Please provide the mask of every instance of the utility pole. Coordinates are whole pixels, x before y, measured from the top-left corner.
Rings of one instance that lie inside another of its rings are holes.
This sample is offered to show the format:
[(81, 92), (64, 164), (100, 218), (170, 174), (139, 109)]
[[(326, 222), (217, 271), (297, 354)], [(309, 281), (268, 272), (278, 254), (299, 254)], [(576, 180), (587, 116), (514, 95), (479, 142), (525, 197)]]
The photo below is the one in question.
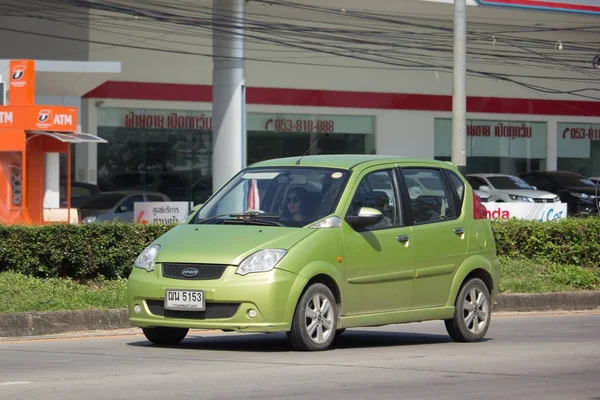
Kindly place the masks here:
[(453, 113), (451, 162), (456, 165), (461, 173), (466, 173), (467, 156), (466, 153), (466, 51), (466, 0), (454, 0), (454, 46), (453, 87)]
[(246, 165), (246, 122), (245, 99), (245, 45), (244, 36), (245, 0), (213, 0), (213, 121), (213, 157), (212, 162), (213, 192), (218, 189)]

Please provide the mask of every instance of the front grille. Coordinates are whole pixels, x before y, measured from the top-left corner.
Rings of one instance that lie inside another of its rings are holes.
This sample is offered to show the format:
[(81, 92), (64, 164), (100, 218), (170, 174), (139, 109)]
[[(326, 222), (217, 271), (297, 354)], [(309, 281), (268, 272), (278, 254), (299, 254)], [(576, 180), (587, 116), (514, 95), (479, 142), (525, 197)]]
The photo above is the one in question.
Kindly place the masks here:
[(554, 199), (553, 199), (535, 198), (533, 199), (535, 203), (554, 203)]
[[(225, 265), (202, 264), (182, 263), (162, 263), (162, 277), (185, 280), (215, 280), (221, 278), (227, 266)], [(192, 277), (187, 277), (183, 275), (183, 271), (187, 269), (196, 269), (199, 273)]]
[(206, 319), (224, 319), (233, 317), (239, 308), (241, 303), (206, 303), (205, 311), (184, 311), (164, 310), (164, 300), (146, 300), (149, 309), (152, 314), (158, 316), (162, 316), (166, 318), (189, 319), (205, 320)]

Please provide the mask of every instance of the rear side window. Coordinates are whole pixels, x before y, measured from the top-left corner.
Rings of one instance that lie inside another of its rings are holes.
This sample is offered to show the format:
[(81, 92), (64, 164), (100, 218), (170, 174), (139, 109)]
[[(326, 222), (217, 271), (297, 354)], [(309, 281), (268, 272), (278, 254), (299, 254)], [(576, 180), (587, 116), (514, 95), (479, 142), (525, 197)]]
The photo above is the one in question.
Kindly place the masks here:
[(410, 204), (415, 224), (421, 224), (438, 222), (457, 218), (457, 214), (456, 210), (453, 206), (453, 198), (451, 192), (446, 184), (441, 170), (437, 169), (421, 168), (403, 168), (402, 173), (407, 181), (413, 180), (419, 183), (419, 187), (409, 188)]

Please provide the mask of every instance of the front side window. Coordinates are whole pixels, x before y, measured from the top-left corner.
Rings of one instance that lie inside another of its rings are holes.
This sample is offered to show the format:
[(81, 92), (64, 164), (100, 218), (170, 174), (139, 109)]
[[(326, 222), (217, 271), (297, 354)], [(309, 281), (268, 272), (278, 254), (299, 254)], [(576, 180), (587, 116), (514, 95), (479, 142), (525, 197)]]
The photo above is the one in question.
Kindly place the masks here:
[[(413, 218), (415, 224), (421, 224), (453, 219), (457, 217), (456, 211), (452, 206), (452, 201), (450, 192), (439, 169), (417, 168), (403, 168), (402, 172), (406, 180), (414, 180), (418, 182), (425, 181), (429, 182), (428, 186), (423, 185), (418, 192), (409, 190), (410, 202)], [(436, 185), (431, 184), (432, 180), (438, 181)]]
[(239, 174), (205, 204), (194, 220), (195, 223), (239, 223), (299, 227), (307, 225), (333, 213), (336, 208), (348, 177), (348, 171), (321, 168), (282, 167), (280, 168), (265, 168), (247, 169)]
[(386, 170), (368, 173), (361, 181), (353, 197), (347, 214), (350, 216), (357, 216), (363, 206), (377, 209), (383, 214), (383, 218), (379, 223), (363, 228), (366, 230), (371, 230), (384, 229), (402, 225), (398, 205), (398, 201), (394, 187), (394, 175), (392, 170)]
[(134, 203), (139, 202), (143, 202), (144, 200), (142, 195), (135, 195), (127, 198), (125, 200), (119, 207), (119, 209), (117, 209), (117, 212), (130, 212), (134, 210)]

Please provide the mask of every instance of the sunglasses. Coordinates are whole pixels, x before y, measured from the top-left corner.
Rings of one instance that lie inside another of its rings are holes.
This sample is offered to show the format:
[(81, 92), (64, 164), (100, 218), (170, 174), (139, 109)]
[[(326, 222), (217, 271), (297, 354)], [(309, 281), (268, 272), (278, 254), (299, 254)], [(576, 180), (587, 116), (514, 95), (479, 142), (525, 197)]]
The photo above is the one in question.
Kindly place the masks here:
[(299, 201), (301, 200), (297, 197), (292, 197), (287, 199), (287, 204), (294, 203), (298, 202)]

